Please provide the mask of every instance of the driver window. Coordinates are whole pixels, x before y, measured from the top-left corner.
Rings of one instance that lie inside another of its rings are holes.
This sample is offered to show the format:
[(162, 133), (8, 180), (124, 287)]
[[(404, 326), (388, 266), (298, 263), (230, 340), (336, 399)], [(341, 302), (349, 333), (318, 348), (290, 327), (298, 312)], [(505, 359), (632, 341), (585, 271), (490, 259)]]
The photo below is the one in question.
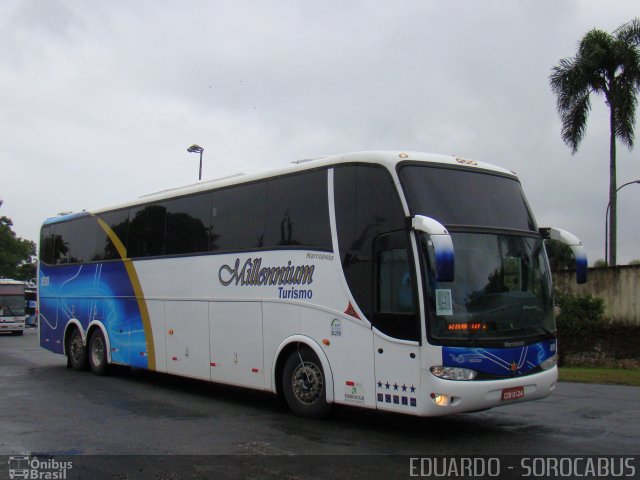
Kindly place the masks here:
[(406, 249), (392, 249), (378, 252), (378, 312), (383, 313), (412, 313), (414, 308), (413, 291), (409, 267), (409, 263)]
[(415, 274), (411, 267), (407, 232), (400, 231), (382, 235), (375, 240), (375, 285), (373, 326), (384, 334), (398, 339), (419, 341), (420, 337), (419, 323), (416, 304)]

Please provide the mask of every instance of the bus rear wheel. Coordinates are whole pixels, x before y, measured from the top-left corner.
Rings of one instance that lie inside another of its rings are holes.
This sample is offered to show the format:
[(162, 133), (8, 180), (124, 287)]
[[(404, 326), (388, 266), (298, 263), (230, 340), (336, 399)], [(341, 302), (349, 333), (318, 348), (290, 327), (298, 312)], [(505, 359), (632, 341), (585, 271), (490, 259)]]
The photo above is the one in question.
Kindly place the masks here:
[(96, 328), (92, 333), (90, 337), (88, 349), (89, 361), (89, 365), (93, 373), (97, 375), (103, 376), (108, 373), (108, 369), (107, 348), (103, 333), (100, 329)]
[(86, 350), (84, 346), (82, 336), (77, 328), (74, 327), (68, 338), (66, 348), (68, 360), (68, 366), (75, 370), (84, 370), (86, 363)]
[(320, 418), (327, 414), (331, 406), (326, 401), (326, 380), (322, 366), (316, 354), (307, 347), (300, 347), (291, 353), (285, 364), (283, 371), (282, 384), (284, 397), (290, 409), (298, 416), (310, 418)]

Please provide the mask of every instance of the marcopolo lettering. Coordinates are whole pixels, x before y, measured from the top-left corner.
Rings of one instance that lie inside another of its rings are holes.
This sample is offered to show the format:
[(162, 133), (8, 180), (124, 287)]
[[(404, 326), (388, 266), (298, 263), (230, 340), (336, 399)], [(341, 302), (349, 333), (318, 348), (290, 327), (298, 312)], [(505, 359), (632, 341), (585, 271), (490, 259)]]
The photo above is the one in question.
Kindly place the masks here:
[(289, 285), (310, 285), (313, 281), (315, 265), (308, 265), (294, 266), (290, 260), (286, 266), (262, 267), (262, 258), (248, 259), (241, 265), (241, 259), (237, 258), (233, 266), (227, 265), (222, 265), (219, 270), (219, 281), (224, 286), (228, 286), (232, 284), (244, 286)]

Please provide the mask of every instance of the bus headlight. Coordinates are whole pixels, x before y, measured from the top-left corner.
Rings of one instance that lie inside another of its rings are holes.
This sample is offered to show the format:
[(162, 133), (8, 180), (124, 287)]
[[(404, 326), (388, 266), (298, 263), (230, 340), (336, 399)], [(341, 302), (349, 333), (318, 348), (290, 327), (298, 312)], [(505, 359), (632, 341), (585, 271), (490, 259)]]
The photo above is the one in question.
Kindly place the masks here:
[(543, 371), (546, 370), (553, 368), (557, 363), (557, 355), (553, 355), (542, 362), (540, 363), (540, 367)]
[(477, 373), (476, 371), (469, 369), (456, 367), (434, 366), (430, 370), (433, 375), (437, 377), (449, 380), (460, 380), (467, 381), (472, 380), (476, 377)]

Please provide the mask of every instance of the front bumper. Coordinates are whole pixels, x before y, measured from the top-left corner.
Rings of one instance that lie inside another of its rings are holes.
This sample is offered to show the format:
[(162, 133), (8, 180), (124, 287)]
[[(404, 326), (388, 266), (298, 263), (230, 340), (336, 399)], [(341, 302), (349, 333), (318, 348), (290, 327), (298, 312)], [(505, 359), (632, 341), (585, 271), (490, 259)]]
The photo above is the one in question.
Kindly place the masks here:
[(11, 332), (24, 331), (25, 329), (25, 324), (24, 320), (20, 322), (4, 322), (0, 323), (0, 333), (5, 332)]
[[(446, 415), (454, 413), (472, 412), (527, 401), (541, 399), (550, 395), (556, 388), (558, 373), (557, 366), (535, 374), (513, 378), (494, 380), (462, 381), (445, 380), (435, 377), (428, 371), (422, 370), (422, 384), (421, 406), (419, 415), (432, 416)], [(508, 389), (514, 389), (522, 387), (523, 396), (503, 401), (503, 392)]]

